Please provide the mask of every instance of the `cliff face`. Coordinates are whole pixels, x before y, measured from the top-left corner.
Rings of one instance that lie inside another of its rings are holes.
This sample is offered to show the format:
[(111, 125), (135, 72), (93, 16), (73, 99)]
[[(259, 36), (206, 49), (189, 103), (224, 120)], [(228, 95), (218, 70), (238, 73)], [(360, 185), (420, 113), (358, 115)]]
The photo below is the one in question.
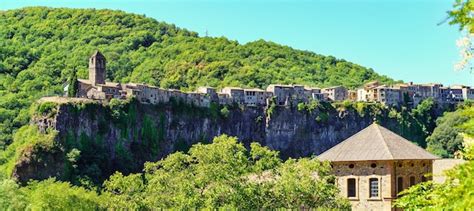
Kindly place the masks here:
[[(318, 155), (369, 125), (373, 120), (369, 115), (361, 116), (355, 110), (339, 111), (333, 108), (325, 110), (317, 109), (311, 112), (288, 107), (274, 107), (270, 113), (267, 108), (237, 107), (229, 108), (227, 113), (219, 108), (199, 108), (183, 105), (146, 105), (133, 102), (127, 104), (116, 106), (104, 105), (91, 103), (82, 105), (66, 104), (58, 105), (56, 115), (49, 117), (41, 116), (34, 118), (34, 123), (38, 125), (40, 130), (44, 132), (51, 128), (58, 131), (57, 139), (65, 156), (76, 148), (81, 154), (74, 159), (60, 159), (55, 162), (63, 162), (62, 179), (68, 179), (72, 175), (83, 175), (104, 179), (117, 170), (127, 173), (141, 170), (144, 162), (158, 160), (173, 152), (186, 150), (193, 144), (198, 142), (209, 143), (213, 137), (223, 134), (237, 137), (247, 146), (252, 142), (258, 142), (272, 149), (280, 151), (282, 158)], [(33, 167), (17, 166), (16, 177), (23, 181), (30, 179), (41, 179), (46, 175), (36, 175), (28, 171), (21, 172), (21, 169), (29, 169)], [(48, 165), (57, 168), (57, 163)]]

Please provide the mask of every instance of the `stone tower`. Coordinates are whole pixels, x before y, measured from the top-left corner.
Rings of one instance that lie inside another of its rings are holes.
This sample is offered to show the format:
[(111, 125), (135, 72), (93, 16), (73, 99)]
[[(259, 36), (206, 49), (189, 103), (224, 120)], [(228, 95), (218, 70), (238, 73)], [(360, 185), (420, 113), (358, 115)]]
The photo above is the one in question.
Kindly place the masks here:
[(106, 72), (106, 59), (104, 55), (102, 54), (97, 50), (90, 58), (89, 63), (89, 81), (90, 81), (92, 85), (103, 84), (105, 84)]

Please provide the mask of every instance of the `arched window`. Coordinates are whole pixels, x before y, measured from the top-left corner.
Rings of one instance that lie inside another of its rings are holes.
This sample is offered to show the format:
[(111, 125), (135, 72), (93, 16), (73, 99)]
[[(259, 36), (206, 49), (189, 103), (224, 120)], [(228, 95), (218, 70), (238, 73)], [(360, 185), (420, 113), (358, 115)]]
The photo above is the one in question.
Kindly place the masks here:
[(356, 197), (356, 179), (354, 178), (351, 178), (347, 179), (347, 197)]
[(403, 177), (398, 177), (397, 182), (397, 193), (400, 193), (403, 189)]
[(378, 197), (379, 197), (379, 179), (377, 178), (370, 178), (369, 181), (369, 193), (371, 198)]
[(414, 176), (410, 176), (409, 180), (410, 182), (410, 186), (416, 185), (415, 184), (415, 177)]

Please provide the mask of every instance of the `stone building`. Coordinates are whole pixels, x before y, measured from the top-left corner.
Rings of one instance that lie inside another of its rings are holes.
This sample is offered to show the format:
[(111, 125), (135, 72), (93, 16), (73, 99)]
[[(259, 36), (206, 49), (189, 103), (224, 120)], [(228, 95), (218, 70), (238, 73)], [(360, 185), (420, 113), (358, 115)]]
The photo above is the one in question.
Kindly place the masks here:
[(104, 55), (102, 54), (97, 50), (93, 54), (89, 59), (89, 80), (93, 86), (99, 84), (105, 84), (106, 74), (106, 59)]
[(262, 106), (266, 105), (266, 102), (267, 98), (271, 96), (271, 93), (265, 91), (261, 89), (253, 88), (255, 89), (244, 89), (244, 101), (245, 105), (250, 106)]
[(357, 90), (348, 90), (347, 93), (347, 99), (351, 101), (357, 101), (358, 97), (357, 96), (357, 92), (358, 94)]
[(288, 85), (274, 84), (270, 84), (266, 89), (267, 92), (272, 93), (276, 100), (276, 104), (279, 105), (286, 106), (291, 105), (295, 105), (300, 102), (307, 102), (312, 95), (315, 94), (314, 96), (317, 97), (321, 97), (318, 93), (313, 93), (314, 94), (309, 95), (306, 94), (310, 93), (307, 91), (303, 85)]
[(392, 205), (398, 193), (407, 188), (418, 183), (431, 179), (426, 174), (432, 174), (433, 162), (437, 157), (431, 154), (407, 140), (383, 127), (375, 123), (318, 156), (319, 160), (326, 160), (331, 162), (333, 168), (333, 172), (337, 178), (336, 183), (340, 190), (343, 196), (348, 198), (352, 206), (352, 210), (393, 210)]
[(324, 93), (327, 93), (328, 95), (329, 100), (336, 101), (342, 101), (347, 99), (347, 89), (341, 86), (332, 86), (334, 87), (330, 87), (322, 89), (323, 94)]
[(236, 87), (224, 87), (220, 92), (228, 95), (228, 102), (231, 103), (243, 104), (244, 102), (244, 91), (242, 88)]
[(105, 81), (106, 75), (106, 60), (105, 56), (96, 50), (89, 60), (89, 79), (78, 79), (78, 97), (86, 97), (91, 99), (95, 99), (102, 100), (114, 98), (122, 98), (122, 88), (119, 83), (107, 82)]
[(382, 85), (377, 87), (370, 90), (369, 91), (369, 95), (372, 100), (376, 102), (379, 102), (385, 105), (396, 106), (400, 104), (401, 102), (401, 93), (399, 89), (392, 88), (385, 85)]
[(294, 93), (294, 89), (292, 85), (270, 84), (266, 89), (267, 92), (271, 92), (275, 98), (276, 102), (274, 102), (278, 105), (288, 105)]
[(463, 100), (473, 100), (474, 98), (474, 89), (470, 88), (472, 87), (464, 86), (462, 89)]
[(327, 95), (326, 93), (322, 93), (320, 88), (314, 87), (305, 87), (304, 89), (305, 101), (314, 100), (322, 101), (326, 101), (327, 99)]
[(206, 95), (206, 97), (208, 97), (211, 102), (215, 102), (217, 103), (219, 102), (218, 95), (215, 88), (211, 87), (198, 87), (197, 92)]

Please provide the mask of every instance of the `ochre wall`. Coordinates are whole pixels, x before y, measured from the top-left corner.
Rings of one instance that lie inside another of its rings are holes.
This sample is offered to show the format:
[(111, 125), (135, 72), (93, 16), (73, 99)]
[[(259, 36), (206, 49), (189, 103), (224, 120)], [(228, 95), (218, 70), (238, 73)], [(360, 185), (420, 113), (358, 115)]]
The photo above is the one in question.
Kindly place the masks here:
[[(341, 191), (342, 196), (347, 197), (347, 179), (352, 178), (356, 178), (356, 197), (349, 198), (353, 210), (392, 210), (392, 202), (396, 197), (397, 190), (396, 179), (399, 175), (403, 177), (404, 188), (409, 187), (409, 177), (413, 175), (416, 183), (421, 182), (421, 176), (432, 172), (432, 165), (431, 161), (417, 161), (412, 160), (408, 161), (368, 161), (346, 162), (333, 162), (333, 171), (337, 178), (337, 184)], [(371, 198), (369, 194), (369, 178), (379, 178), (379, 197), (375, 197)], [(353, 168), (348, 167), (353, 164)], [(375, 163), (375, 167), (371, 166)]]

